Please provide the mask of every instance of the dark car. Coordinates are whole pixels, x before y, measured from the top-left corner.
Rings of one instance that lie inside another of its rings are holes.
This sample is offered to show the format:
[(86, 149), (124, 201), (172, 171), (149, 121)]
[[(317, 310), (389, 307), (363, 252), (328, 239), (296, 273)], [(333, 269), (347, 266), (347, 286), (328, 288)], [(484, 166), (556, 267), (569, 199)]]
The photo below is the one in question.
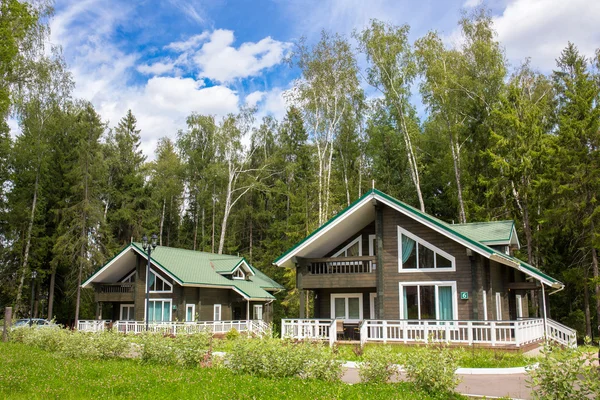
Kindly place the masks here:
[(58, 327), (58, 325), (52, 322), (45, 319), (37, 318), (27, 318), (25, 319), (19, 319), (14, 323), (13, 328), (26, 327), (52, 328)]

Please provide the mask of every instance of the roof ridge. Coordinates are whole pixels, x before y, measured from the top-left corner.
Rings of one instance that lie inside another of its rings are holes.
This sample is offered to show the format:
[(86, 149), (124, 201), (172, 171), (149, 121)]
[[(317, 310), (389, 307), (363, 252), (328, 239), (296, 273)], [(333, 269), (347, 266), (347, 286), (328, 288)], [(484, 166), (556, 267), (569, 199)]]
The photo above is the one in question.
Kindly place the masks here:
[[(195, 253), (205, 254), (213, 256), (222, 257), (243, 258), (242, 256), (238, 256), (227, 254), (220, 254), (209, 252), (184, 248), (168, 246), (157, 246), (157, 248), (167, 249), (171, 249), (181, 251), (185, 251)], [(136, 241), (129, 243), (132, 244), (140, 245), (143, 243), (139, 242), (134, 242)]]
[(514, 220), (507, 219), (509, 220), (500, 220), (480, 221), (473, 222), (459, 223), (454, 223), (449, 225), (454, 226), (463, 226), (468, 225), (487, 224), (491, 224), (496, 223), (507, 222), (514, 223)]

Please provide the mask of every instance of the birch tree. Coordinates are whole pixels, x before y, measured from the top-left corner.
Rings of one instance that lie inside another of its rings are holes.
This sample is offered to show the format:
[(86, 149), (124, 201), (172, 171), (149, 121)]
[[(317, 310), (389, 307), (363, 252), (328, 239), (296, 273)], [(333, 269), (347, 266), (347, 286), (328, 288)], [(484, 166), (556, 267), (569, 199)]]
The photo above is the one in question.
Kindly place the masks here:
[(296, 53), (297, 64), (302, 72), (302, 78), (295, 83), (293, 101), (298, 108), (302, 110), (304, 123), (310, 140), (314, 143), (317, 151), (318, 211), (319, 224), (324, 223), (329, 217), (329, 210), (331, 194), (331, 184), (332, 162), (334, 151), (334, 143), (338, 133), (342, 117), (360, 91), (355, 57), (347, 40), (338, 34), (332, 35), (323, 31), (319, 42), (312, 47), (308, 47), (304, 40), (299, 43)]
[(421, 186), (415, 139), (415, 131), (412, 127), (416, 118), (414, 108), (410, 103), (411, 85), (416, 76), (417, 70), (413, 52), (408, 37), (409, 25), (395, 26), (372, 19), (370, 26), (361, 32), (355, 34), (358, 41), (360, 50), (365, 54), (369, 63), (366, 79), (368, 83), (377, 89), (384, 97), (386, 104), (390, 109), (395, 123), (395, 127), (402, 137), (404, 142), (410, 175), (416, 191), (420, 210), (425, 212), (425, 206)]

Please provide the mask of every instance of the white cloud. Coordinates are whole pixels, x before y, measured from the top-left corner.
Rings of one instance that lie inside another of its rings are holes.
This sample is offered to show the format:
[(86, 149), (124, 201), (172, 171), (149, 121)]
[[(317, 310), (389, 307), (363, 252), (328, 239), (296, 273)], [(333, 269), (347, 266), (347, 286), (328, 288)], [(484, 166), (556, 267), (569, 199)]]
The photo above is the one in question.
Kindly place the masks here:
[(174, 6), (183, 11), (186, 16), (190, 19), (202, 25), (205, 21), (204, 12), (198, 7), (196, 7), (188, 1), (184, 0), (170, 0), (170, 3)]
[(500, 16), (493, 19), (498, 33), (498, 38), (506, 48), (508, 58), (515, 64), (522, 62), (526, 57), (532, 57), (532, 64), (547, 72), (555, 68), (555, 60), (570, 41), (574, 43), (585, 56), (592, 56), (595, 49), (600, 46), (600, 27), (597, 23), (600, 19), (600, 2), (584, 0), (517, 0), (508, 4)]
[(212, 32), (208, 42), (204, 43), (200, 49), (193, 58), (200, 68), (200, 76), (221, 82), (229, 82), (238, 78), (244, 78), (256, 75), (263, 70), (280, 63), (284, 56), (284, 52), (291, 45), (274, 40), (270, 36), (255, 43), (249, 42), (244, 43), (237, 49), (232, 46), (234, 39), (234, 31), (218, 29)]
[(262, 91), (254, 91), (246, 96), (245, 98), (245, 102), (247, 106), (252, 107), (256, 106), (265, 96), (266, 93)]
[(209, 32), (206, 31), (200, 34), (194, 35), (183, 41), (173, 42), (164, 47), (168, 49), (174, 50), (180, 52), (184, 52), (189, 51), (197, 47), (206, 40), (209, 36)]
[(175, 68), (175, 63), (170, 61), (163, 62), (158, 62), (151, 64), (143, 64), (138, 66), (137, 69), (139, 72), (148, 75), (162, 75), (166, 73), (172, 72)]
[(478, 6), (482, 4), (483, 2), (483, 0), (467, 0), (463, 3), (463, 7), (468, 8), (473, 8)]

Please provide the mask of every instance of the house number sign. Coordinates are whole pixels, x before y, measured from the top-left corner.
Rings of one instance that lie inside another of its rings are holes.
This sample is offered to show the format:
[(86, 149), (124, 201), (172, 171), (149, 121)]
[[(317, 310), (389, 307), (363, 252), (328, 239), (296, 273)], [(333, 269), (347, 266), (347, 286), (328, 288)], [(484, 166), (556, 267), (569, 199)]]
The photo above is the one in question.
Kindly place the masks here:
[(468, 300), (469, 296), (468, 298), (468, 292), (460, 292), (460, 299), (463, 300)]

